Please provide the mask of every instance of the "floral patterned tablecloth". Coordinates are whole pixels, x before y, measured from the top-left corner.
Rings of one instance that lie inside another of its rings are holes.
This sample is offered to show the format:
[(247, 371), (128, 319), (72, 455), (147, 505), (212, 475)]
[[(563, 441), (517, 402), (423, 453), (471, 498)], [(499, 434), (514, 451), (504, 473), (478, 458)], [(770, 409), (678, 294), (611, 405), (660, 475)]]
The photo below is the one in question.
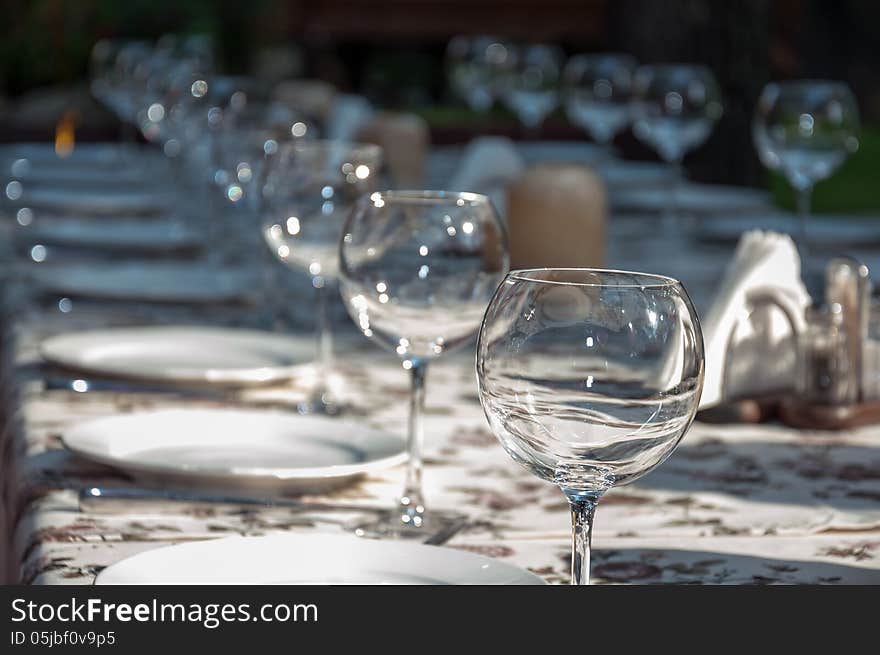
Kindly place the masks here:
[[(840, 434), (797, 432), (777, 425), (721, 426), (696, 423), (672, 457), (661, 468), (632, 485), (610, 491), (600, 504), (594, 538), (594, 578), (604, 582), (759, 583), (880, 583), (880, 437), (875, 427)], [(301, 514), (294, 515), (275, 509), (206, 513), (203, 507), (184, 508), (178, 515), (93, 515), (79, 511), (76, 490), (91, 484), (124, 485), (132, 483), (112, 470), (68, 454), (60, 444), (60, 433), (77, 422), (111, 413), (171, 407), (249, 405), (290, 412), (300, 393), (295, 384), (244, 392), (222, 399), (162, 393), (77, 392), (46, 389), (38, 376), (23, 380), (24, 448), (19, 466), (20, 490), (28, 505), (15, 533), (24, 582), (90, 584), (100, 569), (133, 553), (187, 540), (288, 531), (340, 530)], [(553, 583), (567, 580), (569, 516), (564, 496), (551, 484), (540, 481), (510, 460), (489, 432), (477, 399), (471, 358), (463, 353), (435, 364), (428, 377), (426, 494), (431, 507), (463, 509), (472, 519), (470, 527), (455, 537), (447, 546), (499, 557), (537, 572)], [(408, 376), (392, 357), (367, 343), (348, 339), (339, 358), (348, 376), (348, 398), (363, 423), (404, 434)], [(402, 467), (372, 476), (320, 498), (390, 504), (402, 485)], [(21, 340), (19, 366), (25, 372), (33, 358), (33, 340), (30, 348)]]
[[(604, 583), (880, 583), (880, 428), (875, 426), (839, 433), (796, 431), (776, 424), (715, 426), (696, 422), (667, 463), (635, 484), (610, 491), (599, 505), (594, 536), (593, 578)], [(89, 391), (84, 394), (48, 385), (35, 348), (49, 334), (84, 328), (143, 323), (147, 314), (111, 306), (61, 313), (54, 304), (28, 302), (14, 315), (15, 379), (22, 421), (5, 451), (14, 461), (14, 478), (6, 484), (15, 490), (14, 561), (24, 583), (91, 584), (100, 569), (138, 552), (190, 540), (291, 531), (341, 530), (309, 516), (268, 509), (225, 512), (185, 506), (176, 514), (110, 516), (79, 511), (76, 491), (92, 484), (133, 485), (131, 481), (111, 469), (75, 457), (62, 447), (59, 435), (77, 422), (114, 413), (171, 407), (254, 406), (291, 412), (302, 393), (296, 382), (223, 396), (145, 391)], [(446, 546), (480, 553), (528, 568), (553, 583), (567, 582), (569, 566), (569, 513), (559, 489), (532, 476), (510, 459), (490, 433), (477, 398), (471, 346), (432, 365), (428, 378), (425, 486), (429, 507), (463, 510), (472, 519), (468, 528), (454, 537)], [(683, 279), (698, 307), (704, 309), (731, 253), (665, 237), (652, 220), (616, 219), (611, 224), (609, 258), (612, 265), (674, 275)], [(366, 424), (403, 434), (406, 427), (408, 376), (394, 356), (379, 349), (348, 327), (337, 359), (347, 378), (346, 394), (351, 414)], [(402, 486), (403, 468), (399, 467), (369, 477), (317, 499), (390, 504)], [(174, 322), (181, 317), (156, 312), (149, 322)], [(215, 322), (216, 315), (201, 314), (194, 319)]]

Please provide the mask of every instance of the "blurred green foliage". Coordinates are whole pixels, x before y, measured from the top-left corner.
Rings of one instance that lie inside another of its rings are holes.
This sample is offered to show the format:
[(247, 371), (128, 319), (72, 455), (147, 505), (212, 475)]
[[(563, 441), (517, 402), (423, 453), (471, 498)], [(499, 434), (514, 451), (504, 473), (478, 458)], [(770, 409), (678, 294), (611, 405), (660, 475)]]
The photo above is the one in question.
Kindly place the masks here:
[[(812, 195), (812, 211), (816, 213), (880, 213), (880, 126), (865, 126), (862, 130), (859, 139), (859, 148), (832, 177), (817, 184)], [(781, 174), (773, 173), (769, 175), (769, 187), (776, 203), (785, 208), (795, 210), (795, 196), (790, 186)]]
[(186, 34), (198, 33), (213, 35), (221, 62), (233, 72), (245, 66), (251, 37), (250, 22), (267, 0), (250, 0), (245, 4), (228, 0), (6, 0), (5, 34), (0, 39), (0, 80), (4, 86), (0, 91), (12, 95), (40, 85), (76, 82), (87, 76), (90, 51), (95, 42), (102, 38), (136, 38), (153, 39), (165, 33)]

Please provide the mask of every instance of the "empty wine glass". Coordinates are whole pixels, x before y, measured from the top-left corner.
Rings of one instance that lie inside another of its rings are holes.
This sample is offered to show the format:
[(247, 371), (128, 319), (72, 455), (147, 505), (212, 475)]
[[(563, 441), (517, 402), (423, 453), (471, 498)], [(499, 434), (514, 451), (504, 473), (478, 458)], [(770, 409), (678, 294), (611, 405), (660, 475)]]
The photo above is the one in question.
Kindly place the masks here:
[(603, 493), (613, 486), (627, 484), (651, 471), (670, 455), (688, 429), (697, 409), (704, 373), (702, 336), (696, 313), (682, 285), (674, 279), (649, 274), (589, 269), (535, 269), (511, 271), (498, 289), (487, 310), (479, 335), (476, 368), (481, 402), (491, 428), (509, 455), (533, 474), (560, 486), (571, 506), (573, 533), (571, 584), (589, 584), (590, 542), (594, 510)]
[(509, 48), (510, 65), (503, 76), (503, 100), (516, 115), (527, 130), (533, 133), (537, 132), (544, 120), (559, 104), (559, 85), (561, 72), (562, 52), (557, 46), (545, 44), (531, 44)]
[(569, 119), (587, 132), (595, 142), (607, 148), (615, 136), (629, 124), (631, 115), (630, 105), (632, 90), (632, 78), (637, 66), (635, 58), (624, 54), (607, 53), (591, 55), (583, 54), (574, 56), (569, 59), (563, 72), (564, 102)]
[(498, 215), (487, 198), (478, 194), (441, 191), (389, 191), (374, 193), (360, 200), (347, 223), (341, 245), (340, 287), (350, 315), (365, 335), (398, 355), (412, 379), (408, 442), (408, 461), (405, 486), (396, 511), (380, 521), (363, 527), (362, 532), (373, 536), (418, 537), (427, 530), (433, 531), (450, 520), (450, 515), (433, 510), (426, 514), (422, 485), (423, 412), (425, 396), (425, 380), (428, 364), (443, 354), (470, 341), (477, 330), (487, 304), (508, 267), (507, 238)]
[(327, 384), (332, 365), (332, 336), (327, 314), (327, 284), (336, 279), (339, 269), (339, 244), (346, 218), (361, 195), (374, 189), (382, 163), (382, 150), (378, 145), (340, 141), (304, 140), (280, 145), (277, 155), (272, 159), (262, 192), (262, 233), (265, 241), (278, 260), (293, 269), (308, 272), (317, 296), (314, 308), (318, 355), (315, 384), (299, 411), (335, 413), (339, 408), (339, 402)]
[(483, 113), (488, 111), (496, 100), (500, 78), (509, 63), (509, 53), (508, 46), (498, 39), (490, 36), (471, 36), (459, 35), (450, 40), (446, 52), (446, 71), (451, 86), (455, 93), (463, 99), (472, 110)]
[(772, 170), (780, 170), (796, 192), (799, 221), (798, 239), (802, 256), (806, 257), (806, 224), (809, 213), (812, 190), (816, 182), (831, 176), (850, 154), (858, 149), (859, 114), (856, 101), (849, 87), (843, 82), (815, 80), (800, 80), (767, 84), (760, 96), (753, 121), (753, 140), (762, 163)]
[(676, 167), (675, 185), (671, 189), (668, 215), (675, 216), (677, 212), (678, 196), (678, 186), (682, 178), (682, 162), (685, 155), (706, 141), (723, 110), (719, 87), (711, 71), (704, 66), (685, 64), (644, 65), (637, 69), (633, 82), (633, 109), (634, 117), (633, 130), (636, 137), (656, 150), (662, 159)]

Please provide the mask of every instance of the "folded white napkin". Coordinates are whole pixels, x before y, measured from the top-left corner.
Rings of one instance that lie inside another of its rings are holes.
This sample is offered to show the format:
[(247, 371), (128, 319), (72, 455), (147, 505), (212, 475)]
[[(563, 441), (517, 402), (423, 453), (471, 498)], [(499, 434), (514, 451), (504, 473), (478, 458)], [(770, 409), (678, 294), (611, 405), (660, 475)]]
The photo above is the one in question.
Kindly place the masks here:
[(700, 405), (702, 409), (737, 398), (752, 397), (790, 389), (795, 386), (796, 364), (796, 336), (793, 331), (803, 329), (805, 310), (812, 302), (800, 278), (800, 259), (795, 245), (788, 235), (756, 230), (743, 233), (713, 303), (702, 322), (705, 348), (705, 378)]
[(332, 106), (329, 112), (325, 129), (325, 138), (332, 140), (339, 140), (348, 141), (353, 140), (358, 132), (373, 119), (376, 111), (365, 97), (353, 94), (337, 94), (334, 98)]
[(468, 191), (483, 194), (488, 196), (503, 217), (506, 213), (506, 192), (507, 186), (522, 175), (526, 168), (525, 163), (512, 141), (505, 137), (481, 137), (471, 141), (463, 152), (456, 172), (449, 184), (449, 189), (456, 191)]

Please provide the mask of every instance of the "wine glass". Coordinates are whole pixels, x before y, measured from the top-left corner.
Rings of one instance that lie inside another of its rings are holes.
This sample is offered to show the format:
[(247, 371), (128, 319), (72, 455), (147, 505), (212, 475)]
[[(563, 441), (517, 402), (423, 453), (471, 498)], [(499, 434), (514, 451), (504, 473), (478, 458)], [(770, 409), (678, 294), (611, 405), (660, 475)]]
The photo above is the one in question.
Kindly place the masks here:
[(586, 269), (534, 269), (511, 271), (499, 287), (488, 308), (480, 331), (476, 362), (480, 399), (491, 429), (509, 455), (535, 475), (559, 485), (570, 502), (573, 523), (572, 584), (589, 584), (590, 541), (594, 512), (601, 495), (611, 487), (632, 482), (661, 464), (673, 451), (689, 427), (697, 410), (704, 374), (702, 337), (697, 315), (682, 285), (674, 279), (641, 273)]
[(624, 54), (605, 53), (592, 55), (583, 54), (572, 56), (567, 62), (563, 72), (564, 103), (568, 117), (574, 123), (589, 133), (593, 140), (607, 149), (615, 136), (629, 124), (631, 115), (630, 106), (632, 90), (632, 79), (637, 66), (635, 58)]
[(459, 35), (450, 40), (446, 52), (446, 70), (451, 87), (468, 105), (472, 110), (482, 113), (489, 111), (496, 99), (500, 77), (510, 60), (508, 46), (498, 39), (490, 36), (472, 36)]
[(468, 343), (476, 332), (488, 302), (507, 269), (509, 260), (506, 233), (488, 197), (471, 193), (442, 191), (388, 191), (374, 193), (361, 199), (346, 224), (340, 250), (340, 288), (350, 315), (365, 335), (401, 357), (403, 368), (409, 371), (412, 385), (408, 441), (408, 461), (405, 485), (396, 510), (378, 522), (362, 527), (364, 534), (393, 537), (419, 537), (427, 530), (434, 531), (454, 517), (434, 510), (426, 514), (422, 483), (422, 446), (426, 372), (429, 363), (449, 351)]
[(382, 163), (382, 149), (374, 144), (319, 140), (301, 140), (280, 145), (276, 156), (272, 158), (262, 191), (261, 221), (263, 238), (277, 259), (292, 269), (306, 272), (310, 275), (315, 294), (315, 317), (318, 357), (315, 382), (306, 400), (299, 408), (302, 413), (335, 413), (340, 409), (339, 402), (328, 385), (328, 376), (332, 369), (332, 336), (327, 314), (327, 283), (336, 279), (339, 271), (339, 245), (345, 221), (359, 197), (375, 188)]
[(503, 77), (503, 100), (516, 115), (529, 132), (537, 133), (544, 120), (559, 104), (559, 85), (561, 72), (562, 52), (557, 46), (546, 44), (530, 44), (509, 48), (510, 65)]
[(810, 210), (810, 199), (815, 183), (832, 175), (848, 156), (858, 148), (859, 115), (857, 103), (849, 87), (843, 82), (817, 80), (799, 80), (767, 84), (760, 96), (753, 121), (753, 140), (762, 163), (772, 170), (780, 170), (796, 192), (799, 219), (798, 240), (803, 258), (807, 255), (806, 225)]
[(633, 109), (634, 117), (633, 130), (636, 137), (656, 150), (662, 159), (676, 168), (675, 183), (671, 190), (668, 215), (673, 217), (677, 214), (678, 187), (683, 176), (682, 162), (685, 155), (705, 142), (723, 111), (720, 91), (717, 82), (709, 69), (703, 66), (686, 64), (644, 65), (637, 69), (633, 82)]

